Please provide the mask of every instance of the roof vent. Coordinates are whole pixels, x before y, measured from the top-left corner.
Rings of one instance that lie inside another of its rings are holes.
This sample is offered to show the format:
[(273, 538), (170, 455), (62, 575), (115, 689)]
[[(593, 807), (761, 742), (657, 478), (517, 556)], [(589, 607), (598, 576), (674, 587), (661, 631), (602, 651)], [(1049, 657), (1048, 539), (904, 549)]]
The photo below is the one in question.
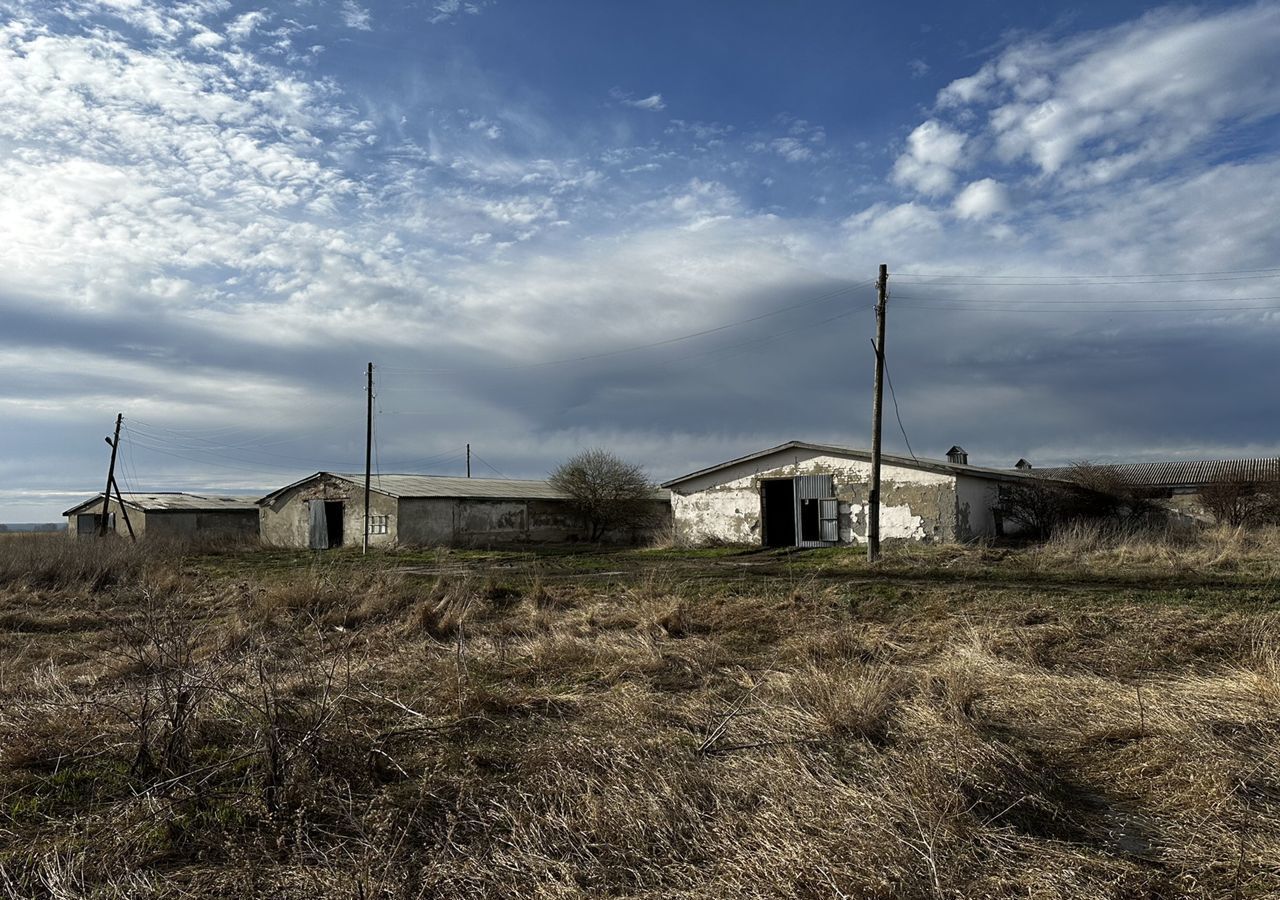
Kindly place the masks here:
[(1024, 458), (1020, 458), (1015, 465), (1015, 468), (1021, 470), (1032, 470), (1032, 464)]
[(968, 465), (968, 453), (961, 447), (957, 445), (950, 448), (946, 455), (949, 462), (953, 464), (964, 465)]

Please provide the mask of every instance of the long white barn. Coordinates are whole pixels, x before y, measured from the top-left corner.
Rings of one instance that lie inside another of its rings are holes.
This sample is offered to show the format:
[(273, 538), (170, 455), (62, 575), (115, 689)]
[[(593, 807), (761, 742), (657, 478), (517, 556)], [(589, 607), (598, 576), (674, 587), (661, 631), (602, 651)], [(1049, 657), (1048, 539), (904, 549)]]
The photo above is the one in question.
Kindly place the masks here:
[[(793, 441), (700, 470), (662, 484), (671, 491), (673, 525), (678, 539), (692, 542), (715, 541), (766, 546), (818, 546), (865, 543), (871, 454), (864, 450)], [(945, 461), (888, 455), (882, 456), (881, 538), (936, 542), (965, 541), (1000, 534), (1000, 485), (1033, 477), (1029, 472), (992, 469), (968, 465), (965, 452), (956, 446)]]

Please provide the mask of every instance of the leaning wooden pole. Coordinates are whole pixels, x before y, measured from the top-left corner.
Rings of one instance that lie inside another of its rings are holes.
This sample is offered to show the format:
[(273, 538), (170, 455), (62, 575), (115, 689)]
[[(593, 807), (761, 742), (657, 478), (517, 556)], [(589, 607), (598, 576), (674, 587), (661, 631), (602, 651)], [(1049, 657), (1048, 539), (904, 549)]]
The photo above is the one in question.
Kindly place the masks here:
[(131, 541), (136, 543), (136, 535), (132, 527), (130, 519), (117, 482), (113, 478), (112, 483), (120, 510), (130, 537)]
[(109, 518), (109, 506), (112, 487), (114, 483), (114, 469), (116, 464), (122, 418), (122, 414), (118, 413), (115, 424), (114, 435), (108, 442), (112, 448), (106, 484), (103, 495), (103, 503), (99, 531), (99, 538), (107, 534)]
[(880, 504), (881, 482), (882, 426), (882, 402), (884, 371), (884, 356), (886, 321), (887, 282), (888, 274), (886, 264), (880, 264), (877, 285), (875, 364), (870, 482), (868, 500), (868, 561), (874, 564), (880, 557)]

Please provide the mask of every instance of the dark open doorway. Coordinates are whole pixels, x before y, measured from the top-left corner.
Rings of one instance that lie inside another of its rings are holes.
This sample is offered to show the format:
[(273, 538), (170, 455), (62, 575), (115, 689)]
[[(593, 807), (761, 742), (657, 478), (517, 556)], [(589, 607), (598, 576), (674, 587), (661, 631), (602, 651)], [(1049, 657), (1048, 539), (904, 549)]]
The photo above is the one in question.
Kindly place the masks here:
[(800, 540), (806, 542), (816, 542), (822, 540), (820, 531), (819, 500), (811, 498), (801, 498), (799, 512), (800, 528)]
[(343, 545), (343, 527), (344, 503), (339, 501), (325, 501), (324, 507), (328, 541), (328, 548), (335, 548)]
[(793, 479), (768, 479), (760, 482), (764, 546), (775, 547), (794, 546), (796, 542), (795, 511), (795, 494)]

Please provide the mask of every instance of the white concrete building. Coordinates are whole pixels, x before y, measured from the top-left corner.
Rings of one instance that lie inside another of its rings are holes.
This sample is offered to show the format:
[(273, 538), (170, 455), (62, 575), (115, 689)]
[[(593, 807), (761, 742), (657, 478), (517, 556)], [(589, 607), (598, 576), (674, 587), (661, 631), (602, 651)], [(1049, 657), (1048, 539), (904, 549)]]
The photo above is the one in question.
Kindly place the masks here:
[[(871, 455), (869, 451), (794, 441), (678, 477), (661, 485), (670, 490), (676, 539), (694, 542), (715, 541), (764, 546), (818, 546), (865, 543)], [(953, 447), (946, 461), (890, 455), (882, 456), (881, 538), (936, 542), (964, 541), (1000, 534), (999, 485), (1034, 477), (1028, 472), (971, 467), (962, 448)]]
[[(453, 545), (468, 546), (585, 541), (590, 533), (589, 525), (567, 496), (546, 481), (472, 478), (407, 474), (375, 475), (370, 488), (369, 542), (373, 546)], [(260, 500), (262, 541), (272, 546), (326, 549), (361, 544), (364, 521), (363, 474), (319, 472), (272, 492)], [(667, 526), (669, 511), (666, 491), (656, 491), (652, 503), (652, 525), (606, 533), (607, 540), (618, 543), (648, 540)]]

